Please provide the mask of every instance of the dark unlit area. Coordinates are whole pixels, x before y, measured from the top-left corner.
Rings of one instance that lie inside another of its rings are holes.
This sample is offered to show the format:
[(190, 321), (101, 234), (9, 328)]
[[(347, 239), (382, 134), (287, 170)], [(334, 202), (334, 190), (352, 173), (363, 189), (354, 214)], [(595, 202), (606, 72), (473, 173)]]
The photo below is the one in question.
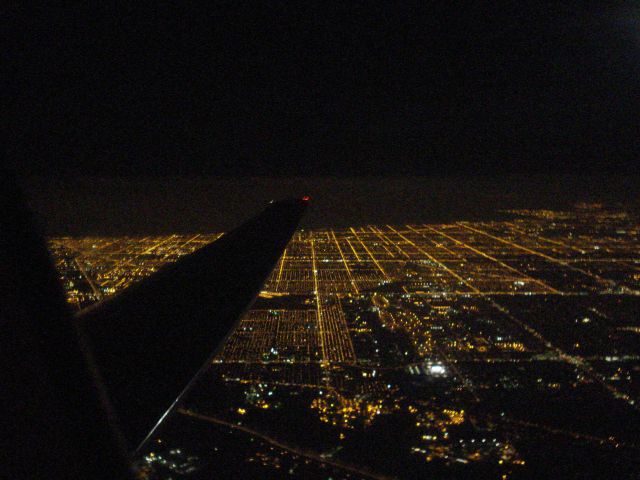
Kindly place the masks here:
[(232, 228), (266, 205), (272, 199), (310, 195), (311, 206), (302, 224), (303, 228), (337, 227), (387, 223), (392, 224), (446, 222), (465, 220), (495, 219), (498, 210), (524, 208), (566, 209), (578, 202), (601, 202), (608, 206), (626, 209), (631, 213), (637, 212), (640, 195), (640, 176), (605, 177), (545, 176), (531, 176), (459, 178), (398, 177), (384, 178), (191, 178), (184, 177), (128, 178), (33, 178), (23, 181), (29, 201), (49, 235), (132, 235), (224, 231)]

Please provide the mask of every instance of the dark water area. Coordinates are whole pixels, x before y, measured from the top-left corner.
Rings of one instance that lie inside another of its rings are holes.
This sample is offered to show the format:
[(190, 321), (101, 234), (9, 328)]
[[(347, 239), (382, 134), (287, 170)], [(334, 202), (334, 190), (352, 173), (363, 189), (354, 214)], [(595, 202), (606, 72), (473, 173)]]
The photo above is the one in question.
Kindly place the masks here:
[(106, 178), (84, 177), (29, 178), (22, 182), (32, 207), (48, 235), (136, 235), (224, 231), (232, 228), (260, 209), (272, 199), (308, 195), (312, 198), (311, 206), (302, 224), (303, 228), (341, 227), (374, 224), (434, 223), (464, 220), (487, 220), (504, 218), (503, 209), (569, 209), (579, 202), (600, 202), (610, 207), (626, 209), (636, 216), (640, 202), (640, 176), (536, 176), (473, 177), (396, 177), (246, 178), (204, 177)]

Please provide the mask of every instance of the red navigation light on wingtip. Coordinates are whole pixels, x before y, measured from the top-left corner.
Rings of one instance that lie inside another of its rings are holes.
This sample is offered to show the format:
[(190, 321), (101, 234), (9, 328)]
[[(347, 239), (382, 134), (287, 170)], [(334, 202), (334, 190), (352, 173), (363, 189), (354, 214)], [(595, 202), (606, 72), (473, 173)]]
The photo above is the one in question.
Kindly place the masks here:
[(307, 202), (310, 201), (310, 196), (303, 196), (302, 198), (302, 202), (303, 201)]

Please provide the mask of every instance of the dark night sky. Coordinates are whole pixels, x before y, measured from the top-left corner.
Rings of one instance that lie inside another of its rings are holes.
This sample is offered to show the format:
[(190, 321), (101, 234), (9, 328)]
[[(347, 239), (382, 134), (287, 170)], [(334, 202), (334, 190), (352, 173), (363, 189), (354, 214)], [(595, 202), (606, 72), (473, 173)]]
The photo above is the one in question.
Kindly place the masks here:
[(521, 6), (521, 2), (487, 3), (420, 2), (421, 7), (391, 2), (344, 2), (349, 8), (318, 2), (266, 2), (233, 2), (215, 2), (207, 9), (183, 6), (182, 2), (146, 9), (133, 2), (122, 10), (98, 4), (71, 9), (29, 8), (17, 4), (3, 7), (3, 138), (9, 165), (26, 174), (49, 175), (149, 176), (196, 175), (254, 176), (259, 175), (460, 175), (518, 173), (633, 173), (640, 148), (638, 113), (640, 105), (640, 9), (627, 2), (529, 2), (536, 6)]

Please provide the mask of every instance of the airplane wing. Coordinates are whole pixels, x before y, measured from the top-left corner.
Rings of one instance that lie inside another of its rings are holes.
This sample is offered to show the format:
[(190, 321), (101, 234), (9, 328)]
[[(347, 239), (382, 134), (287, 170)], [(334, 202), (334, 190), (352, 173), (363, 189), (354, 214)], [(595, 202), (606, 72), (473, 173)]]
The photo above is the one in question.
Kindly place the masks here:
[(139, 446), (154, 426), (186, 392), (195, 373), (205, 369), (210, 364), (213, 354), (253, 302), (294, 232), (307, 205), (305, 199), (289, 199), (269, 204), (265, 210), (214, 242), (164, 268), (113, 298), (90, 307), (78, 315), (79, 327), (86, 333), (98, 368), (122, 429), (132, 448)]
[(85, 478), (108, 479), (131, 478), (129, 460), (133, 450), (183, 397), (198, 374), (205, 370), (216, 350), (253, 302), (294, 232), (309, 199), (290, 199), (270, 204), (265, 210), (221, 238), (172, 264), (114, 297), (72, 316), (43, 238), (36, 227), (13, 176), (0, 170), (0, 360), (4, 364), (1, 370), (0, 423), (3, 427), (0, 446), (5, 455), (2, 470), (13, 478)]

